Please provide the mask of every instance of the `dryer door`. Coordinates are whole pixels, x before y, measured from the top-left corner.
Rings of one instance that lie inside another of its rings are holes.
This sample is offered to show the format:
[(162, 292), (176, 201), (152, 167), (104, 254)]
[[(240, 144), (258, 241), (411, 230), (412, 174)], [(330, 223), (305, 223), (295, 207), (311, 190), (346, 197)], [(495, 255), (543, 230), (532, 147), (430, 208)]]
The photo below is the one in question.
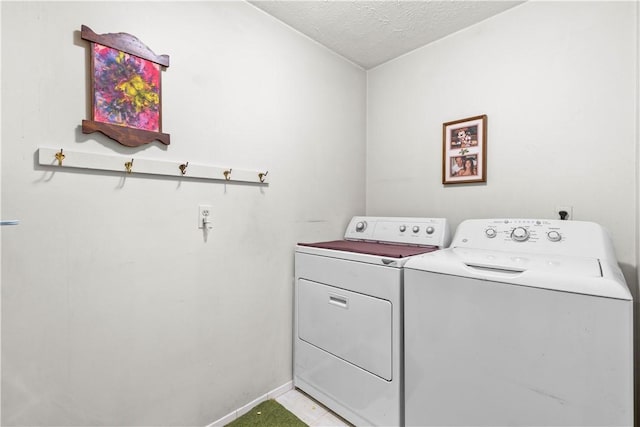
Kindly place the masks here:
[(298, 334), (300, 339), (388, 381), (392, 380), (392, 306), (390, 301), (302, 279), (299, 279), (297, 292), (298, 316)]

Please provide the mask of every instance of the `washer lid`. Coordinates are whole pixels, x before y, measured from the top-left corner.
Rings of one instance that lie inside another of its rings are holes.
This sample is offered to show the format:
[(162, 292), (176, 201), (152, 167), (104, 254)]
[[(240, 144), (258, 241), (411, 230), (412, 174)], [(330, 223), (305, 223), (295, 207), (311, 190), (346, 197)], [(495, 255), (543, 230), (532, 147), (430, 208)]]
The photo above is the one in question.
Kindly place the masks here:
[(512, 272), (523, 272), (531, 270), (553, 274), (588, 277), (603, 277), (599, 261), (593, 258), (559, 256), (555, 255), (542, 255), (480, 250), (468, 248), (454, 248), (452, 251), (460, 261), (468, 267), (490, 271), (494, 270)]
[(405, 268), (470, 278), (538, 288), (628, 300), (632, 299), (629, 290), (619, 269), (593, 258), (517, 253), (485, 250), (470, 248), (450, 248), (410, 258), (405, 265)]

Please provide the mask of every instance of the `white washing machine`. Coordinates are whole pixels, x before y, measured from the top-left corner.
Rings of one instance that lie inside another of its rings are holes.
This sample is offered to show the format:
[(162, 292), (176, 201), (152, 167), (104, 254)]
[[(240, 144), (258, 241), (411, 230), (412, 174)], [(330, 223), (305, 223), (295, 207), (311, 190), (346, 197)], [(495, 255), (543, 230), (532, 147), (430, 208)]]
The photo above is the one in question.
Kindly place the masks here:
[(616, 260), (609, 235), (598, 225), (590, 222), (517, 219), (466, 220), (459, 225), (450, 248), (410, 259), (405, 266), (405, 398), (406, 426), (633, 426), (633, 329), (632, 298)]
[(355, 425), (378, 426), (398, 426), (403, 424), (402, 387), (403, 382), (402, 355), (402, 300), (403, 266), (411, 257), (445, 247), (451, 241), (447, 220), (438, 218), (405, 218), (353, 217), (345, 233), (344, 240), (314, 243), (301, 243), (296, 246), (295, 259), (294, 381), (294, 385)]

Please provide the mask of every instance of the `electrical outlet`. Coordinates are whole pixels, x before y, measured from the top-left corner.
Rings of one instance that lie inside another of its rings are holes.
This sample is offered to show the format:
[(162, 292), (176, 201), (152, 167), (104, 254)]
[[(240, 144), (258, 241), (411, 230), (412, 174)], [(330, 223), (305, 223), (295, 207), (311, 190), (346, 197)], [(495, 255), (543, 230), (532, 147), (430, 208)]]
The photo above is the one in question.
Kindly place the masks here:
[(574, 207), (565, 205), (556, 206), (553, 218), (558, 219), (562, 219), (559, 213), (563, 211), (567, 213), (566, 217), (563, 219), (568, 220), (573, 220), (574, 218), (573, 208)]
[(212, 229), (212, 210), (210, 205), (199, 205), (198, 214), (198, 229), (205, 229), (203, 228)]

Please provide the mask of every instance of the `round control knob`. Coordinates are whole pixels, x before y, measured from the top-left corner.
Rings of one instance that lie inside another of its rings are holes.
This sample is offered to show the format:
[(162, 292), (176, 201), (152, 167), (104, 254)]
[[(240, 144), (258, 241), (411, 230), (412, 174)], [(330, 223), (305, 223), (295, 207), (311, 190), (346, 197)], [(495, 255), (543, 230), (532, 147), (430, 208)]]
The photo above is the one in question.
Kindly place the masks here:
[(404, 225), (400, 225), (399, 227), (399, 231), (401, 232), (405, 232), (406, 230), (406, 226)]
[(512, 239), (519, 242), (523, 242), (527, 240), (529, 237), (529, 232), (526, 228), (522, 227), (517, 227), (515, 228), (514, 228), (511, 234)]
[(367, 224), (365, 221), (361, 221), (357, 223), (355, 228), (357, 232), (363, 232), (366, 228)]
[(494, 238), (497, 236), (497, 232), (496, 230), (492, 228), (489, 228), (485, 230), (485, 233), (486, 237), (490, 238)]
[(559, 232), (555, 231), (549, 231), (547, 234), (548, 239), (553, 242), (557, 242), (561, 240), (562, 238), (561, 234)]
[(414, 225), (412, 229), (413, 233), (418, 233), (420, 229), (420, 227), (416, 225), (415, 227)]
[(429, 226), (428, 228), (427, 226), (426, 233), (430, 235), (434, 233), (435, 232), (435, 228), (431, 226)]

